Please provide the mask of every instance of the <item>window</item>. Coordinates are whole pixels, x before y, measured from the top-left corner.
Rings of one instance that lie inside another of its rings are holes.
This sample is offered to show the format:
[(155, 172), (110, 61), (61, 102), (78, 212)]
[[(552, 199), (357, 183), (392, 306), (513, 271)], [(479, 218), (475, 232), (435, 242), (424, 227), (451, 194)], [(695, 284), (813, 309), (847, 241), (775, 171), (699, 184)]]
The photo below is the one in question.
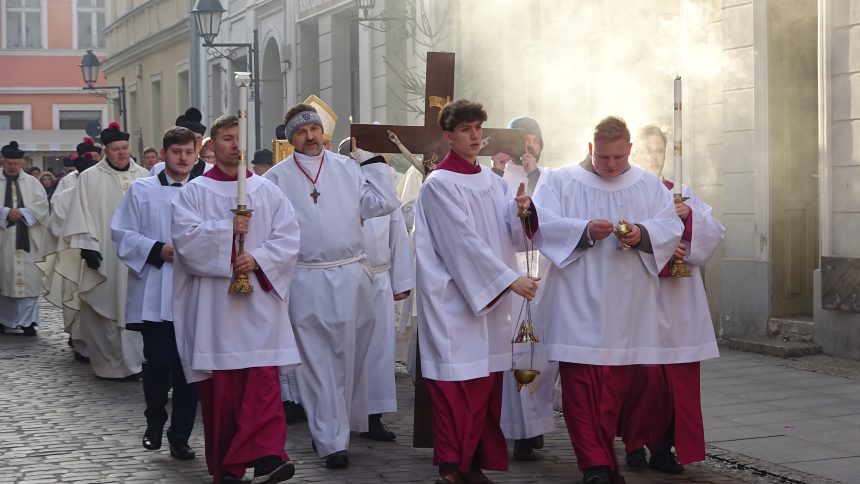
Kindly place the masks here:
[(6, 48), (42, 48), (42, 0), (5, 0), (5, 12)]
[(151, 81), (151, 99), (152, 103), (151, 107), (152, 123), (152, 131), (154, 139), (160, 138), (163, 133), (162, 122), (162, 89), (160, 77)]
[(59, 130), (86, 130), (88, 123), (96, 122), (104, 127), (103, 118), (104, 111), (98, 110), (61, 110), (59, 113)]
[(0, 111), (0, 130), (20, 130), (24, 129), (24, 113), (21, 111)]
[(105, 38), (104, 34), (105, 22), (105, 0), (77, 0), (76, 24), (77, 28), (77, 47), (80, 49), (99, 49), (105, 47)]
[(186, 70), (178, 73), (177, 76), (177, 92), (178, 112), (182, 112), (190, 106), (191, 106), (190, 97), (189, 72)]

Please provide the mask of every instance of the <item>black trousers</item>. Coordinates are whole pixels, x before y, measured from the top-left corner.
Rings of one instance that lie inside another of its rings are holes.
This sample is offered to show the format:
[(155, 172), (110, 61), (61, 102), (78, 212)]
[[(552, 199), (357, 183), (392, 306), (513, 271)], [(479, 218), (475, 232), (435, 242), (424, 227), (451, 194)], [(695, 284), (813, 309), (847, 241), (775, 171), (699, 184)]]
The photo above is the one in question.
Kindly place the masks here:
[(197, 410), (197, 397), (192, 384), (186, 383), (176, 344), (173, 323), (168, 321), (162, 322), (145, 322), (134, 327), (141, 331), (144, 344), (143, 349), (145, 360), (142, 366), (143, 387), (146, 406), (145, 414), (148, 428), (163, 428), (167, 421), (168, 415), (166, 409), (169, 390), (173, 388), (172, 408), (170, 425), (167, 431), (167, 438), (170, 443), (178, 444), (187, 442), (193, 427)]

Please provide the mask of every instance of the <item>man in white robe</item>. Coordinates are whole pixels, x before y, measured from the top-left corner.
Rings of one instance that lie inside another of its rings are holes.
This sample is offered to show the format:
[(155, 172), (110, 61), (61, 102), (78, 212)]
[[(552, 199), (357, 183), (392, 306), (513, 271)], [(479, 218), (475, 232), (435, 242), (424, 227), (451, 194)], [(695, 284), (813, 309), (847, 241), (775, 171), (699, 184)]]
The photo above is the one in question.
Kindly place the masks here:
[(0, 333), (21, 328), (26, 336), (36, 336), (36, 327), (38, 323), (38, 297), (43, 291), (42, 274), (33, 263), (40, 259), (44, 234), (49, 218), (49, 206), (45, 189), (37, 179), (22, 171), (24, 151), (20, 150), (17, 142), (13, 141), (2, 147), (3, 166), (0, 172), (0, 198), (3, 202), (0, 212)]
[[(421, 373), (426, 382), (432, 406), (434, 434), (434, 465), (439, 466), (439, 484), (490, 483), (481, 469), (507, 471), (507, 446), (500, 426), (502, 373), (511, 369), (511, 338), (510, 291), (531, 300), (537, 291), (537, 280), (518, 274), (515, 251), (525, 242), (517, 207), (528, 207), (530, 200), (521, 184), (516, 199), (503, 180), (476, 162), (482, 139), (482, 124), (488, 117), (481, 104), (462, 99), (448, 104), (440, 111), (439, 122), (451, 150), (427, 179), (421, 190), (416, 208), (415, 239), (417, 257), (418, 333)], [(537, 212), (532, 209), (532, 227), (537, 230)]]
[(56, 270), (76, 287), (80, 303), (79, 317), (92, 369), (96, 376), (111, 379), (138, 378), (143, 359), (141, 334), (125, 330), (125, 305), (128, 269), (118, 258), (111, 242), (110, 222), (121, 199), (135, 179), (147, 176), (147, 172), (130, 158), (129, 134), (122, 131), (118, 123), (112, 122), (99, 136), (105, 145), (105, 157), (93, 167), (80, 174), (69, 205), (62, 238), (59, 242)]
[(51, 213), (48, 229), (45, 234), (44, 253), (48, 255), (40, 262), (36, 264), (45, 275), (47, 293), (45, 299), (62, 310), (65, 332), (69, 334), (69, 343), (76, 361), (89, 362), (83, 330), (80, 323), (79, 314), (80, 302), (76, 290), (77, 284), (65, 278), (55, 269), (59, 259), (59, 253), (57, 249), (63, 237), (63, 231), (69, 206), (75, 194), (75, 190), (80, 174), (96, 164), (90, 151), (81, 156), (71, 155), (70, 159), (76, 171), (66, 174), (63, 179), (69, 179), (64, 190), (56, 192), (51, 199)]
[(126, 329), (141, 332), (145, 360), (142, 366), (142, 375), (147, 426), (142, 438), (143, 447), (149, 450), (161, 449), (163, 430), (169, 416), (165, 408), (171, 388), (173, 392), (171, 419), (167, 434), (171, 457), (183, 460), (193, 459), (195, 454), (188, 444), (196, 415), (197, 399), (192, 386), (185, 379), (177, 348), (172, 315), (174, 250), (171, 237), (172, 201), (178, 194), (181, 187), (196, 177), (192, 172), (196, 158), (194, 133), (187, 128), (176, 126), (164, 132), (161, 156), (165, 161), (165, 169), (156, 176), (136, 180), (120, 203), (111, 223), (112, 237), (119, 258), (129, 269), (126, 308)]
[(268, 171), (264, 177), (275, 183), (290, 200), (296, 211), (301, 229), (301, 243), (296, 272), (291, 288), (290, 315), (304, 363), (295, 372), (317, 454), (325, 458), (328, 468), (344, 468), (350, 465), (347, 452), (350, 430), (367, 431), (368, 401), (366, 362), (373, 326), (372, 270), (365, 251), (361, 229), (361, 220), (390, 214), (399, 204), (391, 182), (389, 168), (382, 157), (375, 157), (359, 165), (349, 158), (324, 149), (322, 119), (312, 106), (300, 104), (290, 109), (285, 118), (286, 139), (296, 148), (294, 153)]
[[(401, 210), (397, 208), (389, 215), (363, 220), (362, 227), (365, 248), (373, 274), (373, 292), (375, 316), (367, 367), (369, 400), (368, 405), (368, 432), (361, 432), (360, 437), (380, 441), (391, 441), (396, 439), (396, 434), (388, 429), (381, 420), (382, 414), (396, 412), (397, 406), (394, 371), (395, 351), (395, 339), (394, 302), (405, 300), (415, 286), (412, 250)], [(350, 139), (345, 139), (340, 145), (342, 155), (349, 156)], [(356, 159), (369, 158), (367, 152), (354, 150)]]
[[(681, 193), (686, 200), (675, 204), (676, 212), (684, 225), (684, 233), (673, 258), (684, 258), (691, 277), (671, 277), (671, 261), (661, 270), (658, 309), (662, 343), (682, 350), (687, 356), (671, 364), (639, 367), (633, 384), (624, 404), (621, 426), (627, 454), (627, 465), (636, 468), (648, 467), (671, 474), (682, 474), (685, 464), (705, 460), (705, 443), (701, 406), (699, 361), (719, 357), (719, 354), (701, 272), (724, 238), (725, 228), (713, 215), (711, 207), (699, 198), (688, 185), (683, 185)], [(667, 137), (658, 126), (650, 125), (639, 130), (633, 149), (632, 161), (661, 179), (668, 190), (673, 190), (674, 184), (662, 177), (666, 156)], [(651, 451), (650, 461), (646, 460), (645, 447)], [(677, 455), (671, 451), (674, 445)]]
[[(516, 349), (515, 360), (518, 368), (531, 367), (541, 372), (538, 377), (527, 389), (520, 389), (511, 371), (504, 373), (503, 397), (501, 426), (506, 438), (514, 440), (514, 459), (522, 461), (537, 461), (535, 450), (543, 447), (543, 434), (555, 430), (554, 397), (559, 364), (547, 360), (543, 336), (543, 321), (539, 318), (532, 318), (540, 342)], [(507, 127), (525, 130), (525, 152), (519, 161), (504, 152), (492, 156), (493, 171), (507, 182), (510, 191), (515, 191), (520, 184), (525, 184), (527, 194), (532, 195), (545, 179), (546, 168), (538, 166), (543, 148), (543, 141), (539, 124), (532, 118), (523, 116), (512, 119)], [(515, 334), (523, 316), (518, 317), (523, 309), (523, 299), (514, 295), (512, 299), (512, 334)], [(537, 276), (545, 277), (549, 265), (549, 261), (541, 256), (535, 261), (538, 265)], [(525, 274), (527, 253), (517, 253), (519, 272)], [(537, 305), (541, 295), (540, 289), (532, 305)]]
[[(630, 134), (624, 121), (617, 117), (607, 117), (595, 127), (594, 143), (588, 145), (592, 158), (580, 164), (552, 171), (535, 196), (535, 203), (541, 208), (542, 252), (552, 263), (537, 313), (546, 326), (544, 338), (550, 360), (559, 361), (564, 415), (584, 482), (588, 484), (607, 484), (620, 480), (613, 445), (623, 398), (629, 387), (635, 365), (673, 362), (676, 358), (689, 356), (662, 341), (657, 315), (658, 273), (675, 251), (683, 230), (670, 195), (655, 176), (629, 164)], [(622, 221), (628, 225), (630, 231), (620, 239), (612, 237), (614, 224)]]
[[(173, 313), (177, 347), (187, 381), (195, 383), (203, 415), (207, 467), (216, 483), (241, 483), (247, 466), (254, 466), (253, 482), (271, 484), (288, 480), (296, 471), (284, 450), (286, 439), (286, 424), (281, 404), (279, 375), (301, 363), (290, 320), (290, 289), (300, 238), (296, 214), (278, 188), (264, 178), (252, 175), (239, 160), (239, 121), (235, 115), (223, 115), (214, 121), (211, 133), (216, 159), (216, 166), (183, 187), (173, 202), (172, 238), (175, 252), (174, 267)], [(246, 199), (242, 203), (253, 211), (252, 215), (235, 215), (230, 211), (238, 206), (239, 169), (246, 169)], [(232, 276), (247, 274), (255, 290), (250, 293), (229, 293)], [(244, 235), (244, 252), (238, 253), (237, 235)]]

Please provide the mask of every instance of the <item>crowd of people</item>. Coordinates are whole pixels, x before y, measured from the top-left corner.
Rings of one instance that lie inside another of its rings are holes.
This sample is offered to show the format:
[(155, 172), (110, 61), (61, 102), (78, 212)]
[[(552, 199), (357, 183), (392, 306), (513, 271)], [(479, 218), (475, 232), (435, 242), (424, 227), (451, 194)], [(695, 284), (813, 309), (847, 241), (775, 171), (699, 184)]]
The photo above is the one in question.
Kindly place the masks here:
[[(171, 458), (196, 459), (189, 441), (199, 406), (202, 412), (206, 463), (215, 483), (276, 483), (291, 479), (296, 468), (284, 451), (288, 421), (306, 419), (314, 448), (328, 469), (348, 468), (350, 434), (385, 442), (398, 438), (381, 420), (384, 414), (398, 411), (394, 380), (395, 329), (412, 332), (409, 369), (427, 387), (439, 484), (491, 483), (483, 470), (507, 471), (510, 439), (515, 460), (537, 461), (545, 434), (555, 430), (554, 410), (558, 401), (585, 484), (623, 483), (612, 445), (618, 435), (624, 439), (627, 466), (680, 474), (687, 463), (704, 460), (704, 438), (699, 391), (699, 361), (718, 356), (701, 272), (723, 238), (724, 228), (688, 185), (678, 189), (662, 176), (668, 137), (658, 126), (645, 126), (633, 141), (625, 120), (611, 115), (597, 123), (585, 160), (550, 170), (541, 163), (544, 141), (538, 121), (524, 115), (509, 122), (524, 139), (521, 153), (495, 153), (489, 167), (478, 164), (487, 114), (480, 103), (459, 99), (439, 109), (439, 124), (450, 150), (430, 173), (415, 165), (404, 175), (396, 174), (383, 155), (361, 150), (361, 139), (346, 140), (331, 150), (336, 114), (315, 96), (289, 110), (279, 131), (294, 151), (284, 160), (274, 160), (270, 150), (256, 151), (249, 171), (240, 152), (239, 118), (224, 114), (205, 127), (199, 110), (189, 107), (163, 135), (161, 149), (146, 148), (139, 163), (130, 157), (129, 134), (113, 122), (95, 139), (85, 138), (64, 162), (70, 171), (59, 178), (22, 170), (24, 153), (14, 141), (2, 148), (0, 231), (0, 330), (37, 336), (39, 295), (61, 308), (73, 358), (88, 363), (97, 379), (142, 380), (145, 402), (140, 445), (153, 452), (162, 448), (165, 433)], [(511, 345), (520, 325), (524, 301), (530, 301), (536, 335), (526, 359), (538, 378), (525, 388), (509, 371), (524, 357)], [(686, 261), (691, 277), (672, 277), (668, 267), (676, 260)], [(251, 292), (235, 290), (237, 276), (251, 284)]]

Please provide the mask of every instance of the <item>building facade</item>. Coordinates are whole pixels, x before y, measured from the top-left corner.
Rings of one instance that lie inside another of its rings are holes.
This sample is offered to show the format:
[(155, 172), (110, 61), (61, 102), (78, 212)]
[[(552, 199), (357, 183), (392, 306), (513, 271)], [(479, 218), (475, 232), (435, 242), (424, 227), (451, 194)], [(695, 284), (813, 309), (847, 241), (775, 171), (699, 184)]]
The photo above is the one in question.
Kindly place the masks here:
[(105, 0), (1, 0), (0, 5), (0, 61), (5, 67), (0, 79), (0, 140), (5, 144), (15, 139), (28, 154), (28, 162), (33, 166), (60, 172), (62, 157), (74, 152), (76, 146), (86, 135), (86, 127), (104, 126), (109, 116), (109, 106), (104, 98), (83, 91), (84, 84), (79, 64), (87, 49), (102, 57), (105, 52), (105, 40), (103, 32), (106, 16)]

